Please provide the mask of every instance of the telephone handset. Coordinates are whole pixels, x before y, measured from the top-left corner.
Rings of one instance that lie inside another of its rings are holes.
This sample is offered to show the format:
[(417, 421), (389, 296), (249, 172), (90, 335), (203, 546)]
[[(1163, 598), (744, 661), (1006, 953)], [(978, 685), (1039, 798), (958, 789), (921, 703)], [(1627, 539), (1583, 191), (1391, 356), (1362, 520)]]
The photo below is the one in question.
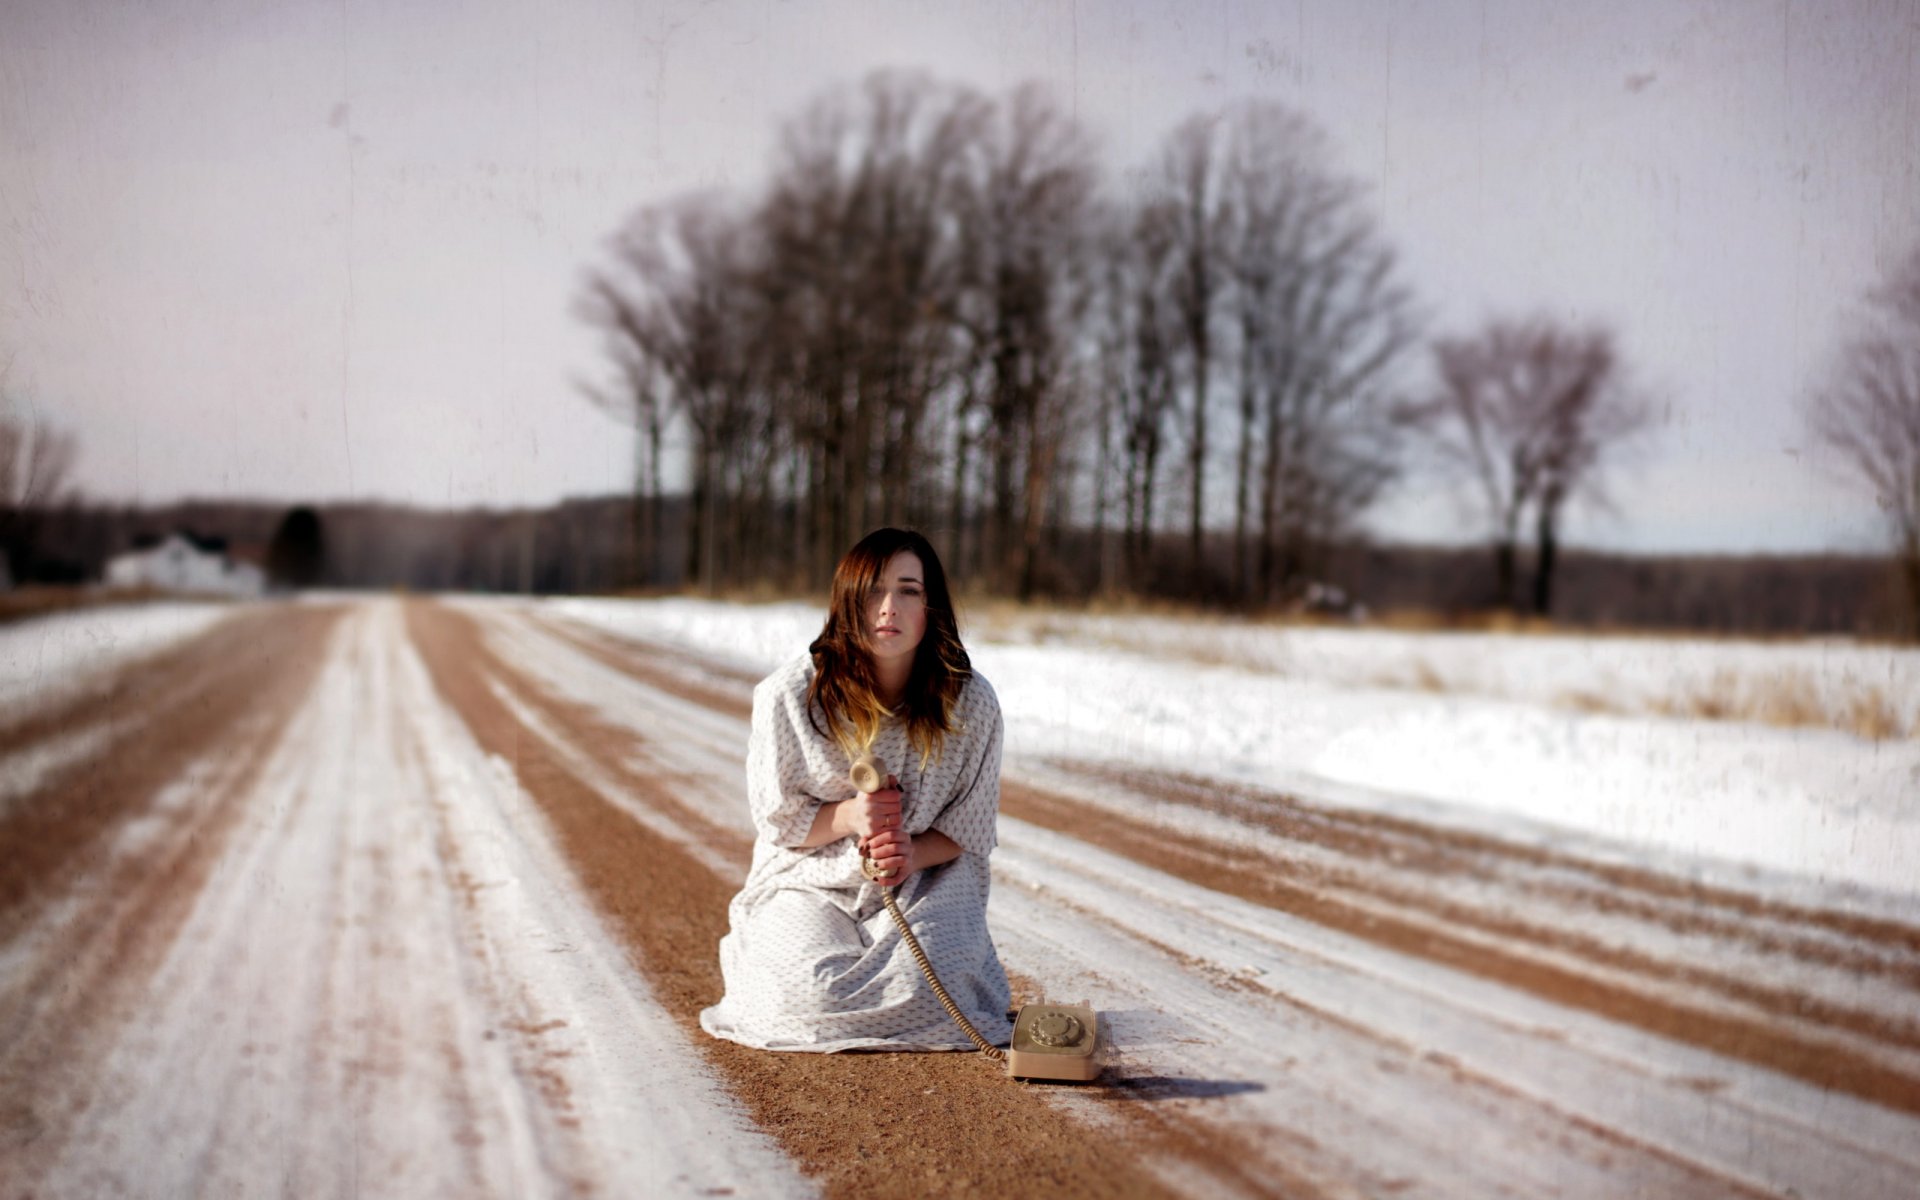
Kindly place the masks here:
[(871, 754), (864, 754), (852, 762), (849, 773), (851, 782), (856, 789), (864, 794), (871, 794), (880, 790), (887, 776), (881, 762)]
[[(1037, 1002), (1023, 1005), (1017, 1014), (1009, 1048), (1005, 1052), (987, 1042), (949, 996), (896, 903), (893, 887), (882, 887), (883, 898), (910, 951), (947, 1013), (983, 1054), (1007, 1064), (1008, 1074), (1018, 1078), (1082, 1083), (1097, 1078), (1103, 1068), (1098, 1013), (1088, 1004), (1071, 1005)], [(883, 764), (869, 752), (853, 762), (848, 776), (855, 788), (867, 795), (880, 790), (888, 776)], [(881, 877), (874, 862), (862, 850), (862, 874), (871, 881)]]

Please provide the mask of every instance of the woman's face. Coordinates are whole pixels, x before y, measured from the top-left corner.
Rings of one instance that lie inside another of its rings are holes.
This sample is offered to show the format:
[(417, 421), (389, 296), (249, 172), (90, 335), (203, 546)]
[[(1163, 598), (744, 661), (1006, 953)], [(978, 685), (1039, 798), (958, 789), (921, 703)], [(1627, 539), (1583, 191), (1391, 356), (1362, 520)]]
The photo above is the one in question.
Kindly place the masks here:
[(925, 603), (926, 591), (923, 566), (919, 557), (911, 551), (900, 551), (888, 561), (867, 598), (864, 612), (866, 643), (874, 659), (882, 661), (905, 659), (910, 661), (925, 633), (927, 620)]

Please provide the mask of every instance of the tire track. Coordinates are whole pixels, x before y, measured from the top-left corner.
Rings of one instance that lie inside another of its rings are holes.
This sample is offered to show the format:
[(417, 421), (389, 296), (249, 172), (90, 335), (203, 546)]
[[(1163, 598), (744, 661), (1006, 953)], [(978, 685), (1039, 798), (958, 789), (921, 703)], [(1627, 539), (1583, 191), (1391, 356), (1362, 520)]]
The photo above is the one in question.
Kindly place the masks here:
[[(1490, 982), (1374, 948), (1359, 939), (1088, 846), (1073, 834), (1013, 823), (1008, 887), (995, 883), (1002, 924), (1025, 940), (1045, 911), (1076, 911), (1068, 960), (1127, 964), (1127, 981), (1099, 991), (1144, 1044), (1139, 1067), (1207, 1080), (1265, 1083), (1237, 1109), (1236, 1123), (1321, 1132), (1328, 1145), (1301, 1150), (1298, 1162), (1333, 1169), (1332, 1179), (1412, 1179), (1428, 1195), (1888, 1195), (1904, 1193), (1892, 1181), (1911, 1178), (1914, 1121), (1888, 1110), (1814, 1089)], [(1506, 1144), (1495, 1154), (1483, 1143), (1496, 1136)]]
[(222, 727), (236, 722), (249, 710), (249, 687), (284, 697), (284, 689), (267, 686), (277, 673), (311, 672), (318, 663), (313, 651), (337, 613), (317, 608), (290, 608), (283, 614), (277, 607), (237, 615), (175, 648), (114, 675), (95, 690), (29, 716), (0, 735), (0, 756), (12, 756), (87, 726), (107, 729), (106, 743), (85, 758), (49, 774), (0, 813), (0, 944), (12, 934), (15, 909), (46, 893), (50, 883), (69, 875), (69, 864), (84, 858), (96, 841), (147, 795), (124, 786), (130, 780), (174, 776), (218, 738)]
[[(1049, 765), (1098, 784), (1213, 813), (1300, 842), (1320, 846), (1353, 858), (1391, 862), (1431, 875), (1479, 880), (1494, 875), (1512, 879), (1529, 893), (1637, 917), (1675, 930), (1740, 941), (1815, 963), (1885, 977), (1920, 988), (1920, 927), (1872, 916), (1763, 897), (1698, 880), (1681, 879), (1625, 864), (1601, 862), (1531, 845), (1423, 823), (1388, 814), (1313, 806), (1285, 793), (1183, 773), (1117, 768), (1107, 764), (1057, 761)], [(1833, 937), (1884, 952), (1881, 956), (1835, 948)]]
[[(663, 692), (702, 707), (745, 721), (750, 720), (752, 692), (760, 678), (726, 664), (712, 662), (677, 647), (625, 636), (618, 637), (569, 621), (536, 612), (525, 615), (526, 622), (603, 664)], [(662, 669), (661, 663), (673, 664), (678, 670)]]
[[(1215, 841), (1069, 800), (1017, 783), (1003, 785), (1003, 810), (1045, 828), (1070, 835), (1185, 880), (1303, 918), (1375, 944), (1520, 989), (1559, 1004), (1589, 1012), (1908, 1113), (1920, 1114), (1920, 1078), (1890, 1067), (1864, 1051), (1738, 1012), (1686, 1003), (1654, 989), (1604, 980), (1577, 965), (1535, 957), (1538, 942), (1495, 943), (1449, 931), (1441, 925), (1331, 896), (1317, 880), (1307, 884), (1287, 876), (1285, 866), (1244, 851), (1225, 850)], [(1547, 935), (1474, 913), (1474, 922), (1508, 936)]]
[(100, 708), (63, 708), (75, 719), (105, 719), (125, 730), (107, 753), (23, 796), (0, 824), (0, 863), (6, 864), (0, 982), (0, 1178), (30, 1181), (58, 1157), (66, 1131), (92, 1105), (100, 1064), (117, 1027), (138, 1021), (148, 982), (172, 943), (239, 816), (239, 809), (320, 666), (338, 611), (303, 606), (236, 617), (188, 645), (133, 668), (94, 698)]

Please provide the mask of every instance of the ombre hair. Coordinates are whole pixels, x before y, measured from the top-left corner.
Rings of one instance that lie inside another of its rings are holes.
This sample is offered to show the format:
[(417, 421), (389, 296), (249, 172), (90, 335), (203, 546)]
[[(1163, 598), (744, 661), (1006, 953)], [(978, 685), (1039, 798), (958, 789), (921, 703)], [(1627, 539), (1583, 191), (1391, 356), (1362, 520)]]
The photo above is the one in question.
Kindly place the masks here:
[[(885, 718), (898, 715), (905, 721), (910, 744), (920, 755), (922, 769), (939, 756), (947, 734), (954, 730), (954, 708), (973, 670), (960, 638), (945, 572), (930, 542), (918, 531), (882, 528), (867, 535), (841, 558), (833, 578), (827, 619), (819, 637), (809, 647), (817, 670), (807, 692), (807, 715), (817, 732), (831, 735), (852, 758), (871, 749)], [(878, 697), (867, 618), (867, 599), (893, 557), (906, 550), (920, 558), (926, 625), (899, 710), (889, 710)], [(815, 716), (816, 708), (827, 725), (823, 730)]]

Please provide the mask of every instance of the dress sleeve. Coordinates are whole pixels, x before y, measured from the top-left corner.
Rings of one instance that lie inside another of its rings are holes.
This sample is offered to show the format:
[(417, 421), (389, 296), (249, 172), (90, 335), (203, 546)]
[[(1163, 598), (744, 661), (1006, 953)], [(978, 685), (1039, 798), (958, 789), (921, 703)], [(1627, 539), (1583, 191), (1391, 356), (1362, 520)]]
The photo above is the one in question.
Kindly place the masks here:
[(981, 691), (968, 722), (968, 744), (974, 755), (962, 770), (959, 782), (960, 793), (933, 822), (931, 828), (945, 834), (965, 851), (985, 857), (997, 844), (997, 813), (1000, 795), (1003, 724), (997, 697), (982, 678), (974, 681)]
[(748, 803), (757, 838), (783, 852), (782, 878), (793, 883), (826, 888), (858, 888), (866, 882), (860, 871), (860, 856), (854, 839), (847, 836), (811, 849), (801, 848), (824, 798), (813, 794), (816, 764), (809, 761), (808, 748), (820, 746), (821, 739), (806, 719), (804, 682), (777, 675), (755, 689), (746, 767)]
[(809, 774), (796, 720), (805, 718), (796, 708), (793, 697), (777, 687), (763, 685), (755, 689), (746, 769), (749, 809), (758, 836), (777, 847), (797, 849), (809, 833), (821, 799), (807, 792)]

